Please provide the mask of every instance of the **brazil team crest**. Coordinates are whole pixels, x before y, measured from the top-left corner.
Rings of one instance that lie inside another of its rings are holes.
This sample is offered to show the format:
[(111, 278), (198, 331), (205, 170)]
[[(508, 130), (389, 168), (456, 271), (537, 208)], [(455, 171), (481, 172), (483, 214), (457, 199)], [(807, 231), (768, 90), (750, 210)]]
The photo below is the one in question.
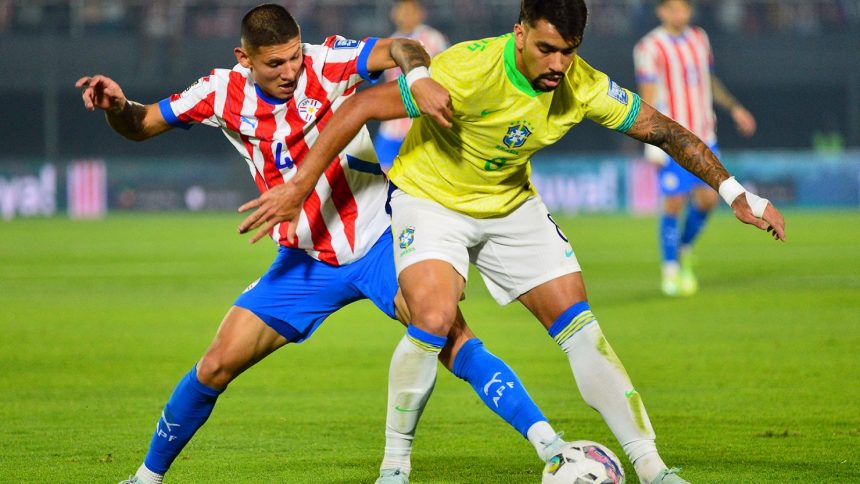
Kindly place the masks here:
[(310, 98), (306, 98), (298, 103), (297, 108), (299, 115), (305, 122), (309, 122), (313, 120), (318, 112), (322, 107), (322, 103), (316, 99)]
[(503, 144), (510, 149), (513, 149), (521, 147), (532, 133), (531, 129), (527, 126), (525, 122), (519, 121), (509, 127), (507, 132), (503, 139)]
[(410, 226), (403, 229), (403, 230), (399, 236), (399, 245), (401, 249), (409, 249), (414, 241), (414, 236), (415, 228)]

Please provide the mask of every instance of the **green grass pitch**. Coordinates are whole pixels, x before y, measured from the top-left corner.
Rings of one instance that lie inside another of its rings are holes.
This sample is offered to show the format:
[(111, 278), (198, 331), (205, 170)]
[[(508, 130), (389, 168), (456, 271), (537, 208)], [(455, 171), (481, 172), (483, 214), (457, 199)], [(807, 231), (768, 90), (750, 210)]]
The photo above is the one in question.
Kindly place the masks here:
[[(659, 294), (655, 219), (620, 216), (558, 217), (582, 264), (594, 312), (645, 400), (663, 457), (693, 483), (860, 482), (860, 213), (788, 211), (788, 244), (778, 244), (751, 227), (743, 227), (723, 209), (713, 220), (697, 248), (701, 293), (689, 299), (666, 299)], [(221, 318), (237, 294), (267, 268), (275, 252), (270, 242), (251, 246), (235, 233), (239, 215), (161, 215), (153, 216), (113, 216), (102, 222), (71, 222), (64, 219), (14, 221), (0, 225), (0, 482), (114, 483), (134, 472), (143, 458), (159, 413), (176, 382), (205, 350)], [(381, 458), (388, 360), (404, 329), (362, 301), (330, 318), (309, 342), (284, 348), (236, 380), (220, 400), (211, 418), (180, 456), (168, 476), (170, 482), (340, 483), (373, 482)], [(542, 467), (529, 444), (483, 405), (468, 385), (440, 369), (437, 387), (419, 428), (413, 456), (414, 483), (537, 483)], [(463, 307), (468, 320), (492, 351), (511, 363), (554, 426), (568, 438), (596, 440), (623, 454), (600, 418), (580, 398), (565, 357), (521, 306), (497, 307), (473, 273)]]

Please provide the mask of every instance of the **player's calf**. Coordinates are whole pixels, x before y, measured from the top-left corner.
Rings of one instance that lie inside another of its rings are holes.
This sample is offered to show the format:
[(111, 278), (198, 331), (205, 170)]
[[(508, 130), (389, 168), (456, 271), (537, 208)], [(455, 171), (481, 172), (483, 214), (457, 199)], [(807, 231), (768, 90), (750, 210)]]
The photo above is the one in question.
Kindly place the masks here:
[(638, 475), (643, 482), (651, 483), (667, 467), (660, 458), (655, 443), (655, 435), (640, 395), (631, 382), (621, 362), (606, 339), (588, 303), (583, 301), (572, 306), (559, 317), (549, 329), (549, 333), (567, 355), (578, 387), (584, 400), (601, 414), (634, 466)]

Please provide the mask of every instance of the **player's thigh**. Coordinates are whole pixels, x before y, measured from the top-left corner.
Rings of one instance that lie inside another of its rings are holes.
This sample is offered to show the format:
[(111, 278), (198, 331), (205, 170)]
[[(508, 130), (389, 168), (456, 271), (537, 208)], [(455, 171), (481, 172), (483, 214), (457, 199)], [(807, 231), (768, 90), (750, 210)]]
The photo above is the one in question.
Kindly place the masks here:
[(546, 282), (568, 274), (579, 272), (580, 268), (569, 239), (555, 221), (538, 196), (527, 201), (510, 214), (502, 218), (482, 220), (487, 241), (472, 250), (471, 256), (491, 294), (499, 304), (506, 304)]
[(223, 388), (226, 384), (245, 370), (286, 344), (288, 340), (265, 323), (254, 313), (241, 307), (233, 306), (225, 316), (211, 344), (198, 364), (197, 373), (201, 382), (216, 388)]
[(356, 280), (361, 276), (355, 269), (356, 262), (342, 266), (333, 266), (312, 258), (302, 250), (281, 248), (277, 257), (267, 272), (238, 297), (234, 305), (250, 310), (268, 325), (291, 342), (301, 342), (310, 337), (329, 315), (348, 304), (367, 297), (356, 287)]
[(440, 317), (438, 313), (444, 313), (441, 317), (452, 322), (456, 314), (456, 306), (462, 293), (468, 273), (469, 258), (468, 247), (478, 243), (480, 235), (472, 218), (448, 209), (434, 202), (411, 196), (397, 189), (391, 197), (392, 219), (392, 228), (394, 236), (394, 260), (400, 286), (412, 316), (423, 319)]

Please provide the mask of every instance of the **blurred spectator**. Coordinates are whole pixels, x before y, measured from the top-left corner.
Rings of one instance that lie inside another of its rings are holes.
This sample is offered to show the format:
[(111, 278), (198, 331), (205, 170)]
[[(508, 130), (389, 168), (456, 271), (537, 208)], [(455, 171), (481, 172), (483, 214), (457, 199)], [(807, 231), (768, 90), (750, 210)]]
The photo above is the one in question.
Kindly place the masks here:
[(5, 33), (11, 30), (11, 26), (14, 13), (13, 12), (13, 2), (10, 0), (0, 0), (0, 33)]
[(190, 32), (197, 38), (233, 38), (238, 39), (240, 35), (236, 18), (241, 18), (245, 9), (236, 5), (224, 5), (220, 2), (213, 0), (203, 0), (190, 5), (187, 17), (190, 23)]
[(86, 33), (103, 33), (118, 32), (125, 26), (126, 18), (126, 5), (122, 2), (107, 0), (90, 0), (75, 5), (75, 12), (76, 20), (78, 20)]
[(23, 4), (16, 2), (15, 19), (15, 30), (22, 32), (37, 32), (44, 29), (46, 17), (43, 4), (40, 0), (36, 0)]
[(145, 6), (142, 29), (141, 52), (139, 59), (138, 69), (142, 74), (156, 75), (160, 72), (166, 71), (172, 73), (176, 71), (176, 62), (180, 37), (184, 32), (185, 0), (152, 0)]
[[(140, 26), (154, 39), (165, 39), (162, 29), (183, 28), (182, 35), (198, 38), (227, 38), (237, 36), (236, 25), (230, 21), (239, 11), (264, 0), (0, 0), (0, 32), (41, 33), (47, 31), (75, 36), (95, 32), (121, 32)], [(831, 31), (860, 28), (860, 0), (697, 0), (697, 23), (708, 29), (730, 33), (762, 35), (784, 33), (814, 36)], [(381, 0), (281, 0), (302, 22), (308, 41), (322, 41), (319, 37), (332, 31), (356, 36), (378, 34)], [(520, 0), (425, 0), (425, 5), (433, 14), (435, 25), (444, 27), (450, 38), (460, 41), (507, 31), (516, 19), (499, 6), (516, 6)], [(621, 37), (638, 36), (654, 26), (650, 14), (655, 0), (589, 0), (589, 30), (599, 37)]]

